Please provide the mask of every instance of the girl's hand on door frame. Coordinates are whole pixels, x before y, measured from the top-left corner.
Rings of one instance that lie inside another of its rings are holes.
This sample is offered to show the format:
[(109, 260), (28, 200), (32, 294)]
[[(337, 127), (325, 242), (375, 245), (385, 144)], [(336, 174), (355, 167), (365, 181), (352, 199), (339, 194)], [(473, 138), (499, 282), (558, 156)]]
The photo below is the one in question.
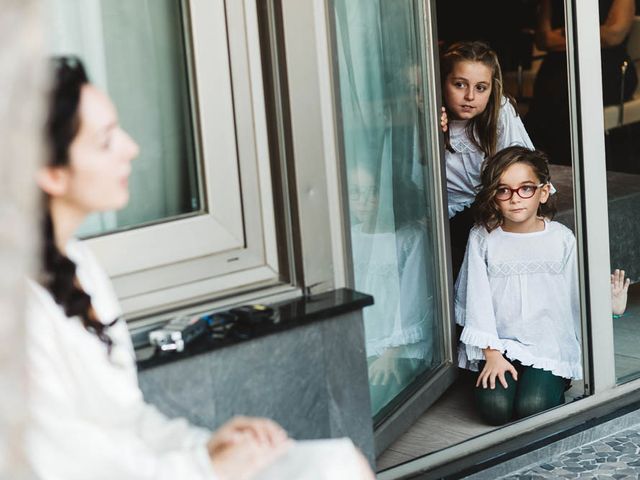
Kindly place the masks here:
[(442, 107), (441, 108), (441, 114), (440, 121), (441, 129), (443, 133), (447, 131), (448, 129), (448, 117), (446, 112), (446, 108), (444, 106)]
[(615, 269), (614, 273), (611, 274), (611, 290), (612, 314), (617, 315), (623, 315), (626, 309), (628, 290), (630, 283), (630, 279), (625, 277), (625, 270)]

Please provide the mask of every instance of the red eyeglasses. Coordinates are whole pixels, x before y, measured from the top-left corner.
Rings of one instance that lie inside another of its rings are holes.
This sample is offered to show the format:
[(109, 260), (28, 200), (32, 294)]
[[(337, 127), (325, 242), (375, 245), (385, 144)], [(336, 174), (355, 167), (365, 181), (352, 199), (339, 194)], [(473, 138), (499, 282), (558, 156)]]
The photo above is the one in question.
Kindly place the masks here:
[(503, 186), (497, 188), (495, 195), (495, 199), (501, 201), (506, 201), (511, 199), (514, 193), (517, 193), (520, 198), (527, 199), (532, 197), (536, 193), (537, 189), (545, 185), (546, 184), (542, 183), (537, 185), (523, 185), (515, 189), (509, 187)]

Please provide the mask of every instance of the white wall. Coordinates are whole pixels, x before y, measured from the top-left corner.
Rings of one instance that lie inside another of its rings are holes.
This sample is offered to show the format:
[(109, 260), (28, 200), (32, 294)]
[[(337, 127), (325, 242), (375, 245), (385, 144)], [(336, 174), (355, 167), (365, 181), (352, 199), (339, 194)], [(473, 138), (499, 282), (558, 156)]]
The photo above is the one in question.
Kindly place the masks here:
[(44, 64), (40, 57), (42, 50), (40, 15), (41, 2), (37, 0), (0, 0), (0, 105), (0, 144), (2, 151), (0, 161), (0, 393), (0, 479), (22, 480), (30, 477), (22, 451), (22, 435), (26, 419), (25, 400), (26, 388), (23, 307), (25, 274), (33, 270), (38, 233), (35, 215), (38, 198), (33, 180), (34, 169), (41, 156), (40, 134), (42, 122)]

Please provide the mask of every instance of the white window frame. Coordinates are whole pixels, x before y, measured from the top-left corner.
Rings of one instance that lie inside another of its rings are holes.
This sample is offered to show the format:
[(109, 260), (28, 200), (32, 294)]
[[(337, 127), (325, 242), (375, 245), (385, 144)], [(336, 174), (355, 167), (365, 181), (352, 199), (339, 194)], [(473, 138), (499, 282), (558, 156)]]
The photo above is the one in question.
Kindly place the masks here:
[(199, 215), (170, 219), (165, 222), (92, 238), (85, 241), (99, 258), (113, 281), (126, 316), (131, 318), (216, 296), (229, 295), (257, 287), (278, 284), (280, 279), (266, 121), (256, 5), (252, 0), (182, 0), (188, 18), (191, 52), (187, 52), (191, 63), (196, 143), (200, 158), (201, 194), (207, 209)]

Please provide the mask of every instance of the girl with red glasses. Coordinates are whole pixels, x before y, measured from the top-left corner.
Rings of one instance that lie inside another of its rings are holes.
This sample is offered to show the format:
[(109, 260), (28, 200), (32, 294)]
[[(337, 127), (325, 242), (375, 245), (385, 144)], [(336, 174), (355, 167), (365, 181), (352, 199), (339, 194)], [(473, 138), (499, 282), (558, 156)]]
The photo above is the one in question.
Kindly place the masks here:
[[(455, 306), (456, 322), (463, 327), (459, 348), (459, 367), (479, 372), (475, 390), (475, 402), (481, 416), (490, 424), (499, 425), (540, 412), (564, 403), (564, 393), (572, 379), (582, 379), (581, 330), (575, 236), (567, 227), (551, 220), (555, 212), (553, 201), (547, 155), (539, 151), (514, 146), (504, 149), (488, 160), (481, 176), (481, 188), (476, 199), (476, 224), (471, 231), (461, 271), (456, 283)], [(619, 270), (612, 277), (612, 305), (626, 303), (627, 282)]]

